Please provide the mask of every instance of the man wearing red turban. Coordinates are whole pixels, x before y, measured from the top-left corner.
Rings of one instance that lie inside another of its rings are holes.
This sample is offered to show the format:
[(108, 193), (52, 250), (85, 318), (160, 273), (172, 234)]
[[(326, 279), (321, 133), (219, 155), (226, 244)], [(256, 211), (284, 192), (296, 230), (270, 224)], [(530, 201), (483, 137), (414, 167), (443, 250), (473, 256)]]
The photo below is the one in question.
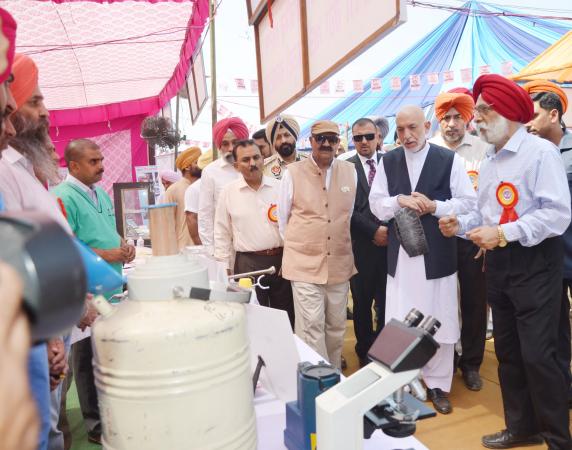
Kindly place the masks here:
[(554, 144), (526, 132), (524, 125), (532, 119), (534, 108), (528, 93), (515, 83), (498, 75), (492, 74), (478, 77), (473, 89), (476, 127), (482, 139), (493, 145), (480, 169), (477, 209), (459, 217), (450, 216), (440, 219), (440, 228), (445, 236), (465, 235), (483, 250), (495, 250), (486, 253), (486, 270), (487, 299), (492, 309), (496, 352), (505, 416), (506, 429), (494, 434), (483, 436), (482, 443), (487, 448), (509, 448), (546, 442), (550, 449), (569, 450), (572, 446), (569, 428), (569, 417), (566, 381), (557, 361), (557, 336), (561, 310), (563, 252), (561, 236), (570, 223), (571, 211), (570, 193), (561, 158)]
[[(461, 343), (462, 351), (457, 364), (461, 370), (464, 382), (468, 389), (478, 391), (483, 387), (479, 372), (484, 357), (487, 317), (486, 296), (484, 274), (482, 270), (483, 258), (475, 258), (479, 251), (478, 247), (469, 240), (458, 237), (457, 242), (457, 269), (460, 288), (460, 306), (462, 322), (461, 333)], [(478, 176), (481, 164), (490, 145), (468, 132), (467, 127), (473, 117), (474, 99), (463, 91), (471, 92), (464, 88), (457, 88), (438, 95), (435, 100), (435, 113), (439, 122), (440, 130), (429, 142), (452, 150), (461, 157), (466, 171), (476, 191), (478, 184)]]
[[(539, 80), (527, 83), (522, 87), (530, 94), (534, 104), (534, 117), (526, 126), (529, 132), (537, 135), (551, 142), (558, 147), (567, 173), (569, 187), (572, 194), (572, 134), (566, 128), (562, 121), (562, 115), (566, 110), (568, 101), (565, 92), (557, 85), (548, 81)], [(571, 343), (571, 330), (569, 316), (570, 309), (569, 292), (572, 288), (572, 224), (562, 236), (564, 247), (564, 258), (563, 287), (560, 320), (558, 334), (558, 359), (566, 380), (568, 388), (568, 402), (572, 405), (572, 374), (570, 368), (572, 354)]]
[(218, 197), (223, 187), (230, 182), (235, 180), (240, 176), (233, 166), (232, 151), (233, 147), (237, 141), (248, 139), (248, 129), (245, 123), (238, 117), (231, 117), (219, 121), (213, 127), (213, 141), (220, 153), (220, 158), (206, 167), (202, 173), (199, 201), (198, 221), (200, 241), (212, 252), (214, 247), (214, 219)]
[(17, 108), (13, 97), (9, 90), (8, 85), (12, 78), (12, 68), (15, 51), (16, 23), (11, 15), (5, 10), (0, 8), (0, 153), (7, 147), (8, 139), (15, 135), (15, 131), (10, 120), (8, 118), (12, 112)]

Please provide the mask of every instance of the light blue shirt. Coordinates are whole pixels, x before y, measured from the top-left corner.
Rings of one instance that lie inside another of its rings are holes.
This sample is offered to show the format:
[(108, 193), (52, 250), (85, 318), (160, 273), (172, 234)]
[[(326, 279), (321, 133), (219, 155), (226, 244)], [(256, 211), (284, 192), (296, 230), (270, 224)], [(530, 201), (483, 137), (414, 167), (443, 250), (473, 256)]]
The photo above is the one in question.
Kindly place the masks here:
[(518, 215), (517, 221), (501, 225), (506, 238), (510, 242), (517, 241), (524, 246), (535, 246), (550, 237), (562, 235), (571, 221), (571, 199), (563, 163), (558, 148), (549, 141), (528, 133), (522, 125), (513, 135), (501, 150), (495, 153), (493, 148), (488, 152), (481, 166), (479, 181), (477, 208), (468, 214), (459, 217), (460, 235), (478, 226), (498, 226), (503, 209), (495, 196), (500, 182), (510, 182), (517, 188), (519, 200), (515, 208)]

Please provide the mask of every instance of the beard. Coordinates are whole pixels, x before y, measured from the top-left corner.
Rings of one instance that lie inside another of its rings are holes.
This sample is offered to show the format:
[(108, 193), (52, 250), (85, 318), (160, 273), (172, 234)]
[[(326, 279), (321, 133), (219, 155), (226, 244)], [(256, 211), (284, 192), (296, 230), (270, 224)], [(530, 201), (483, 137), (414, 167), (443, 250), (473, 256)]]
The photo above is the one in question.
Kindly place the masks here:
[(276, 149), (279, 154), (283, 157), (288, 157), (294, 153), (295, 149), (295, 145), (293, 144), (287, 143), (283, 143)]
[[(487, 125), (480, 123), (476, 125), (477, 130), (481, 139), (487, 143), (495, 145), (499, 143), (504, 141), (507, 137), (509, 133), (509, 121), (504, 117), (499, 115), (494, 121), (490, 121)], [(486, 137), (482, 132), (486, 132)]]
[(9, 144), (28, 159), (32, 164), (36, 175), (41, 182), (46, 183), (57, 184), (61, 179), (58, 169), (58, 164), (52, 156), (53, 150), (53, 145), (48, 133), (49, 123), (45, 118), (35, 122), (16, 111), (11, 117), (12, 123), (16, 131), (16, 136), (9, 140)]
[(190, 169), (190, 175), (196, 178), (201, 178), (202, 172), (202, 170), (198, 168), (194, 168)]
[(456, 144), (460, 142), (461, 142), (464, 136), (460, 131), (454, 130), (458, 132), (452, 134), (452, 135), (447, 134), (447, 132), (443, 132), (442, 135), (444, 141), (449, 144)]

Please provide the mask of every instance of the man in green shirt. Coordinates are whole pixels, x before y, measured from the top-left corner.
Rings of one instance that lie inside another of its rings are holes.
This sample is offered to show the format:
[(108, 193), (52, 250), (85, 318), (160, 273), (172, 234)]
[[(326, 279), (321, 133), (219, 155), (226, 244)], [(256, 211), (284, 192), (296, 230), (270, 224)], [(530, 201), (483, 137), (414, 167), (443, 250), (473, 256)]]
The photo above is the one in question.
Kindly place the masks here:
[[(63, 202), (68, 222), (75, 235), (103, 259), (109, 263), (121, 274), (122, 264), (133, 260), (135, 256), (135, 247), (126, 244), (117, 232), (113, 204), (107, 192), (94, 185), (101, 180), (104, 171), (103, 164), (104, 158), (96, 142), (86, 139), (79, 139), (70, 142), (66, 148), (64, 156), (69, 172), (65, 181), (52, 190)], [(101, 427), (92, 367), (92, 351), (89, 337), (74, 344), (72, 348), (72, 363), (80, 405), (88, 433), (88, 439), (93, 442), (100, 442)], [(117, 292), (109, 292), (109, 297)]]

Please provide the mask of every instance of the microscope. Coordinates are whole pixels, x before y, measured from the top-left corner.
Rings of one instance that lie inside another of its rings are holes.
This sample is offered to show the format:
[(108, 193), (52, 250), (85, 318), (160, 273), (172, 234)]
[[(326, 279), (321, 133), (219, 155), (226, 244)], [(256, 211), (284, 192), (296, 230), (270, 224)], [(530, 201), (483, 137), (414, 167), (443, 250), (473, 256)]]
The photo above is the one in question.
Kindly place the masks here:
[(403, 323), (394, 319), (387, 323), (368, 352), (368, 356), (372, 362), (344, 380), (332, 386), (316, 397), (316, 417), (317, 447), (321, 450), (362, 450), (364, 437), (369, 438), (378, 427), (388, 435), (394, 437), (404, 437), (412, 435), (416, 430), (415, 420), (436, 416), (435, 412), (405, 391), (406, 386), (420, 395), (424, 391), (418, 380), (421, 368), (433, 357), (439, 347), (433, 336), (440, 327), (440, 321), (430, 316), (425, 318), (420, 311), (413, 309), (408, 314)]

